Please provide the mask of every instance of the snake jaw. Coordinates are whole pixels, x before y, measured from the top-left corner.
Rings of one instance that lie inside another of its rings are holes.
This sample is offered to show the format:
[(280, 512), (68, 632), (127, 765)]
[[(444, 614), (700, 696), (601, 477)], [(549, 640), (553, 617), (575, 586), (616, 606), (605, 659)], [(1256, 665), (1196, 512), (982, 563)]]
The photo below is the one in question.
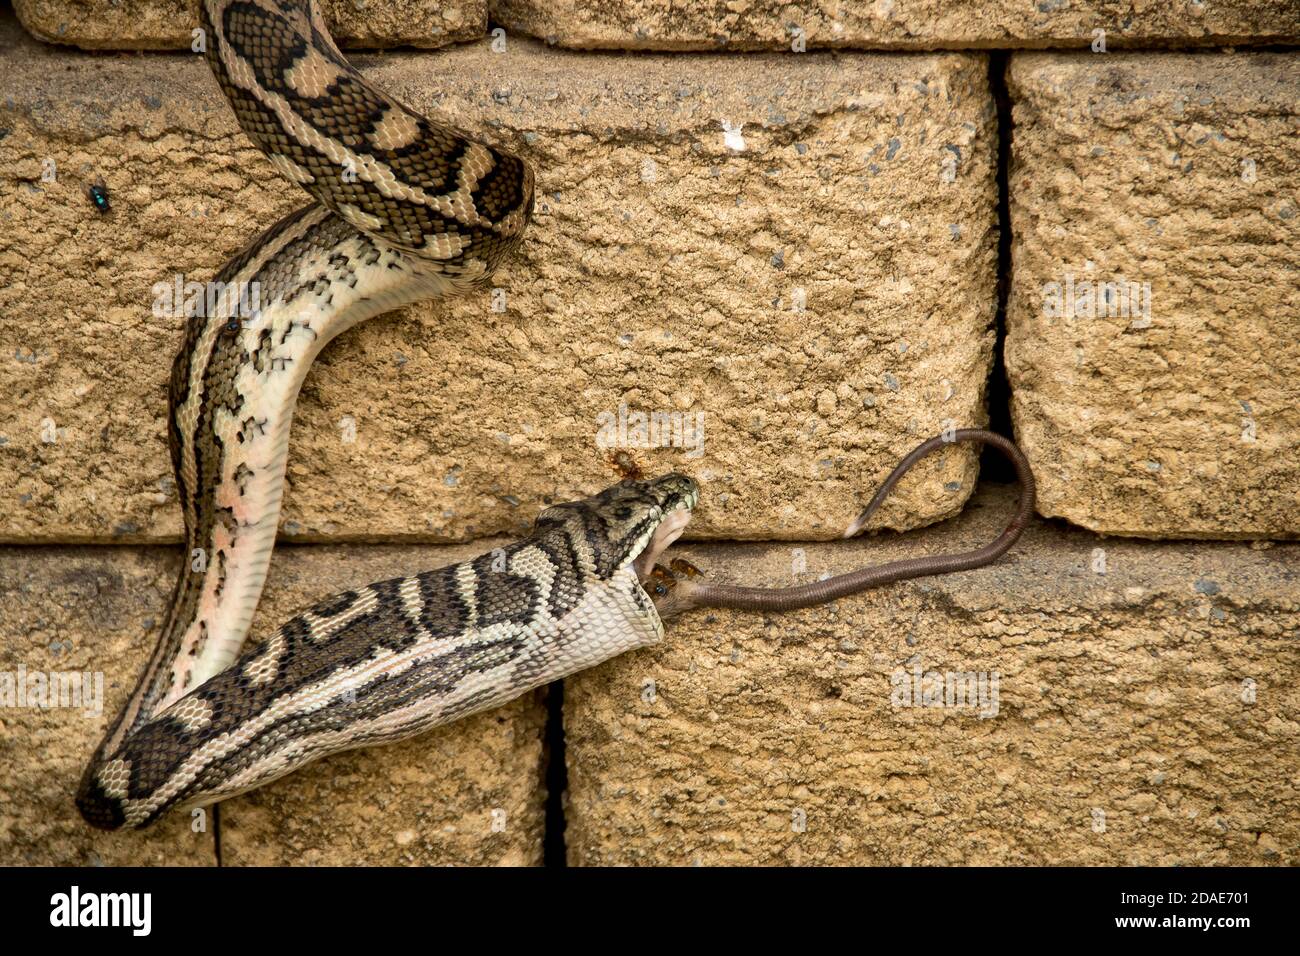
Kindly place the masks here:
[(679, 538), (689, 523), (692, 512), (692, 506), (683, 500), (660, 521), (644, 549), (632, 562), (633, 569), (639, 581), (644, 585), (648, 580), (661, 554)]
[(636, 493), (649, 498), (648, 506), (639, 521), (645, 530), (638, 541), (626, 554), (624, 566), (632, 570), (638, 581), (644, 586), (662, 552), (680, 537), (688, 524), (699, 498), (699, 488), (695, 481), (685, 475), (671, 473), (655, 479), (638, 481), (626, 481), (619, 487), (636, 489)]

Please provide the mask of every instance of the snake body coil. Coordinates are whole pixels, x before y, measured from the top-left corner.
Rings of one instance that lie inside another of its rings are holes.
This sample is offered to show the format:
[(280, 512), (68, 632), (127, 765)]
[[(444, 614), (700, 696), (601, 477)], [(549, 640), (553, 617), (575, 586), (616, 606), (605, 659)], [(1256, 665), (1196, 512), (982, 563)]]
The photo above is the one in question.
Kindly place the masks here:
[(637, 560), (648, 551), (656, 556), (670, 540), (659, 533), (674, 515), (690, 513), (698, 494), (690, 478), (672, 475), (653, 481), (617, 485), (592, 498), (549, 508), (539, 516), (531, 537), (461, 564), (377, 583), (335, 595), (285, 622), (269, 639), (132, 731), (106, 760), (96, 765), (93, 783), (78, 799), (88, 821), (109, 827), (148, 825), (173, 806), (211, 803), (268, 783), (314, 759), (343, 750), (400, 740), (452, 720), (505, 703), (528, 690), (663, 638), (663, 625), (639, 579)]
[(523, 160), (419, 116), (368, 84), (345, 60), (330, 38), (314, 0), (203, 0), (201, 12), (208, 61), (247, 135), (266, 153), (278, 171), (318, 200), (275, 224), (224, 267), (216, 279), (228, 289), (258, 288), (256, 311), (240, 318), (234, 294), (223, 294), (216, 309), (189, 322), (171, 375), (169, 441), (190, 556), (177, 580), (159, 640), (138, 684), (97, 749), (82, 780), (77, 803), (89, 823), (112, 828), (128, 820), (127, 808), (140, 786), (136, 769), (113, 756), (150, 718), (232, 663), (241, 647), (263, 585), (277, 527), (293, 406), (311, 362), (331, 338), (359, 321), (423, 298), (459, 294), (481, 287), (499, 261), (518, 243), (532, 210), (533, 174)]

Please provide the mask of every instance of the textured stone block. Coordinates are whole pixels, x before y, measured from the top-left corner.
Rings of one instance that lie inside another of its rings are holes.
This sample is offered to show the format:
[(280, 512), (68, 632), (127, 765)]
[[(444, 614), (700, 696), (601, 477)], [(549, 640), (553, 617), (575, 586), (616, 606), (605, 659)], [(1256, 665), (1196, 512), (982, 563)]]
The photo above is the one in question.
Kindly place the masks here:
[[(24, 27), (40, 40), (94, 50), (189, 50), (192, 43), (192, 31), (197, 28), (199, 0), (15, 0), (14, 8)], [(434, 47), (484, 36), (486, 28), (486, 0), (320, 0), (322, 12), (334, 38), (344, 47), (378, 47), (399, 46)]]
[[(991, 568), (901, 584), (817, 608), (783, 615), (697, 611), (669, 623), (664, 642), (566, 680), (565, 721), (569, 775), (566, 834), (571, 864), (1098, 864), (1115, 865), (1288, 864), (1300, 863), (1300, 805), (1295, 756), (1300, 745), (1300, 545), (1102, 541), (1087, 532), (1038, 522), (1007, 557)], [(712, 578), (749, 583), (786, 584), (902, 556), (967, 547), (990, 538), (1010, 514), (1011, 497), (982, 491), (951, 526), (902, 536), (793, 550), (775, 545), (696, 545), (682, 550)], [(947, 675), (973, 674), (997, 708), (917, 706), (914, 675), (920, 671), (922, 704)]]
[[(328, 348), (306, 381), (291, 442), (282, 532), (302, 539), (458, 538), (524, 529), (547, 501), (577, 498), (611, 482), (619, 448), (648, 472), (687, 469), (705, 487), (697, 534), (733, 537), (835, 537), (899, 457), (947, 423), (981, 425), (993, 337), (995, 244), (994, 117), (982, 55), (590, 56), (514, 41), (499, 55), (483, 44), (435, 54), (391, 54), (358, 63), (379, 84), (420, 111), (448, 117), (524, 153), (538, 168), (538, 209), (521, 254), (498, 273), (496, 291), (456, 303), (426, 304), (360, 325)], [(8, 32), (0, 85), (0, 160), (19, 181), (0, 202), (0, 458), (0, 540), (176, 540), (181, 528), (165, 440), (167, 374), (183, 320), (151, 314), (154, 283), (207, 278), (265, 224), (304, 201), (242, 136), (203, 63), (193, 58), (110, 58), (39, 49)], [(927, 480), (909, 485), (878, 517), (887, 526), (914, 526), (955, 512), (971, 491), (976, 456), (964, 447), (923, 466)], [(97, 214), (82, 190), (102, 175), (114, 212)], [(638, 435), (635, 414), (657, 413), (665, 427)], [(57, 180), (41, 181), (47, 158), (57, 165)]]
[[(0, 864), (216, 864), (212, 814), (201, 832), (194, 832), (192, 819), (177, 814), (142, 832), (99, 833), (81, 822), (72, 799), (84, 762), (132, 685), (157, 634), (179, 555), (163, 548), (0, 548), (0, 704), (6, 673), (102, 672), (102, 713), (96, 720), (73, 708), (0, 707)], [(547, 715), (539, 695), (529, 695), (511, 704), (398, 745), (335, 755), (263, 789), (220, 804), (220, 858), (223, 865), (356, 864), (531, 864), (540, 862), (544, 821), (542, 730)], [(465, 559), (492, 543), (475, 548), (406, 546), (283, 548), (277, 551), (251, 633), (262, 637), (299, 609), (338, 590)]]
[(1300, 220), (1295, 184), (1300, 177), (1300, 61), (1288, 53), (1196, 55), (1016, 55), (1009, 71), (1015, 126), (1010, 191), (1014, 243), (1006, 354), (1016, 431), (1040, 482), (1039, 511), (1106, 533), (1155, 537), (1293, 537), (1300, 533)]
[(1291, 0), (1223, 0), (1170, 3), (1118, 2), (1114, 0), (982, 0), (976, 3), (952, 0), (703, 0), (492, 0), (492, 21), (563, 46), (580, 48), (686, 50), (713, 49), (793, 49), (800, 41), (806, 48), (839, 47), (905, 50), (1090, 46), (1096, 29), (1105, 31), (1108, 47), (1266, 42), (1295, 42), (1300, 36), (1300, 8)]

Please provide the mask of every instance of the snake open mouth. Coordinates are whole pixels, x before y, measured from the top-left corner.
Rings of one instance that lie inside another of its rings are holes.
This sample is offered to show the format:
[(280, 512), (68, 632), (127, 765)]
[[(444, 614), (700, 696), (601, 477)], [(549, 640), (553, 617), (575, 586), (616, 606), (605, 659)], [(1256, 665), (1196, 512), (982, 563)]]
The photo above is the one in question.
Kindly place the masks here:
[(631, 562), (639, 583), (645, 584), (662, 553), (682, 535), (690, 520), (699, 496), (698, 486), (691, 478), (677, 474), (670, 474), (646, 483), (654, 493), (663, 495), (660, 507), (662, 517), (650, 535), (646, 544)]

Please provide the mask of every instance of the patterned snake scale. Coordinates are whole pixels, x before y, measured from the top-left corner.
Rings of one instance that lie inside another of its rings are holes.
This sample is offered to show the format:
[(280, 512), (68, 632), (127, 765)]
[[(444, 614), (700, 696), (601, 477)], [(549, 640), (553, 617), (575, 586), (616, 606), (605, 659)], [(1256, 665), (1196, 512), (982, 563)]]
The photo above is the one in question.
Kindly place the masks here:
[(500, 705), (529, 690), (663, 638), (663, 624), (638, 577), (648, 548), (656, 555), (670, 542), (656, 533), (693, 508), (698, 492), (692, 479), (671, 474), (653, 481), (621, 483), (590, 499), (554, 506), (540, 514), (531, 537), (466, 562), (337, 594), (287, 621), (267, 640), (131, 733), (98, 772), (94, 807), (110, 814), (109, 823), (145, 826), (173, 806), (208, 804), (268, 783), (317, 758), (343, 750), (401, 740), (463, 716)]
[[(232, 290), (206, 316), (189, 318), (171, 376), (169, 441), (190, 556), (177, 580), (158, 642), (139, 681), (89, 762), (76, 801), (87, 822), (103, 828), (143, 824), (184, 795), (227, 794), (270, 778), (344, 739), (381, 738), (415, 722), (416, 680), (390, 682), (392, 716), (382, 718), (370, 693), (353, 734), (310, 722), (312, 738), (293, 741), (291, 710), (303, 713), (336, 685), (310, 689), (305, 667), (323, 680), (329, 670), (372, 667), (378, 676), (428, 653), (458, 653), (453, 675), (481, 674), (490, 667), (480, 652), (446, 647), (453, 623), (521, 614), (521, 591), (461, 587), (463, 598), (453, 599), (446, 571), (416, 585), (380, 585), (304, 617), (281, 636), (285, 657), (267, 652), (255, 672), (227, 671), (240, 651), (264, 582), (278, 522), (293, 406), (310, 364), (330, 339), (360, 321), (420, 299), (482, 289), (495, 267), (519, 242), (533, 207), (533, 173), (521, 159), (417, 115), (367, 83), (344, 59), (327, 32), (315, 0), (203, 0), (200, 13), (207, 59), (242, 128), (282, 175), (303, 187), (317, 202), (281, 219), (223, 267), (216, 279), (235, 291), (257, 283), (259, 308), (242, 318)], [(458, 713), (471, 707), (484, 688), (449, 679), (420, 685), (425, 696), (439, 692)], [(265, 735), (235, 762), (207, 757), (269, 722), (279, 727), (279, 743)], [(393, 622), (403, 603), (411, 617), (405, 639), (393, 633), (382, 642), (380, 621)], [(220, 673), (208, 696), (182, 696)], [(437, 723), (441, 707), (430, 703), (426, 723)], [(305, 646), (326, 655), (306, 666)], [(426, 626), (425, 637), (408, 648), (408, 636)], [(314, 644), (330, 637), (340, 645), (331, 652)], [(164, 726), (178, 735), (167, 747), (161, 742)], [(427, 612), (411, 610), (417, 600), (434, 601)], [(410, 652), (401, 662), (369, 659)]]

